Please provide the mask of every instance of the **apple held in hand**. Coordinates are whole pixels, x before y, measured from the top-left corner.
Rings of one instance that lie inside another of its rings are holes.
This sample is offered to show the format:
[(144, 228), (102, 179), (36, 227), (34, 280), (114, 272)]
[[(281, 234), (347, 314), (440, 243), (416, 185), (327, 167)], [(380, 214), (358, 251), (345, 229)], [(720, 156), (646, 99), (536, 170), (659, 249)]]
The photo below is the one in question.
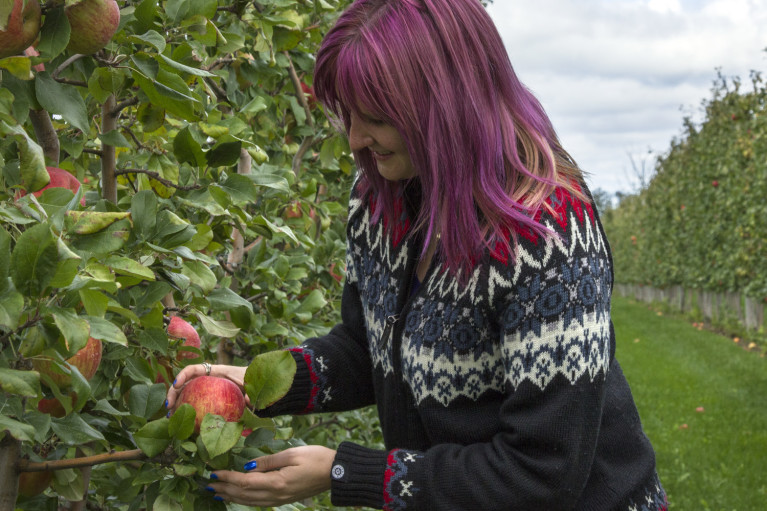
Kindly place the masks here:
[(195, 427), (195, 432), (199, 433), (201, 422), (207, 414), (221, 415), (227, 422), (235, 422), (240, 419), (245, 408), (245, 400), (241, 390), (237, 385), (228, 379), (211, 376), (202, 376), (192, 380), (185, 385), (180, 394), (176, 405), (189, 404), (196, 410)]
[[(3, 58), (20, 54), (37, 39), (41, 25), (41, 8), (39, 0), (3, 0), (7, 7), (12, 3), (9, 14), (7, 19), (0, 19), (0, 58)], [(3, 15), (7, 11), (3, 10)]]
[(116, 0), (84, 0), (67, 8), (65, 12), (71, 26), (71, 34), (67, 49), (73, 53), (89, 55), (99, 51), (107, 45), (116, 32), (120, 22), (120, 11)]
[[(188, 346), (200, 349), (201, 345), (201, 341), (199, 335), (194, 327), (189, 323), (183, 319), (177, 316), (173, 316), (167, 328), (168, 335), (172, 338), (179, 339), (183, 339), (182, 346)], [(177, 360), (188, 359), (192, 359), (197, 357), (196, 353), (189, 351), (179, 351), (177, 355)]]
[[(92, 337), (89, 337), (87, 344), (73, 356), (66, 360), (68, 363), (77, 368), (86, 380), (90, 380), (96, 373), (100, 364), (102, 356), (102, 345), (101, 341)], [(68, 387), (71, 383), (71, 376), (54, 371), (52, 359), (35, 358), (32, 362), (35, 369), (42, 374), (46, 374), (60, 387)]]

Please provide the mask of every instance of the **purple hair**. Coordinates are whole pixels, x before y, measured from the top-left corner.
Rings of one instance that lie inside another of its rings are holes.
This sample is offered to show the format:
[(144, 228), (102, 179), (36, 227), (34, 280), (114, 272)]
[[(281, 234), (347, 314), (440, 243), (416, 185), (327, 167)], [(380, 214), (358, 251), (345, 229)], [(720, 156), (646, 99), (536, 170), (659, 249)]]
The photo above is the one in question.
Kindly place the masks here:
[[(548, 197), (559, 184), (572, 189), (572, 182), (583, 177), (574, 162), (561, 147), (546, 113), (531, 92), (517, 79), (497, 29), (479, 0), (357, 0), (343, 13), (323, 41), (317, 56), (314, 80), (315, 93), (330, 114), (341, 121), (348, 134), (351, 111), (361, 109), (395, 127), (405, 142), (422, 187), (422, 203), (416, 225), (423, 235), (425, 251), (433, 235), (440, 233), (441, 257), (451, 271), (466, 277), (485, 247), (514, 255), (518, 232), (525, 231), (546, 235), (549, 231), (534, 219)], [(375, 160), (367, 148), (353, 154), (361, 171), (360, 184), (363, 193), (372, 192), (377, 198), (373, 218), (393, 214), (396, 192), (405, 183), (387, 181), (378, 173)]]

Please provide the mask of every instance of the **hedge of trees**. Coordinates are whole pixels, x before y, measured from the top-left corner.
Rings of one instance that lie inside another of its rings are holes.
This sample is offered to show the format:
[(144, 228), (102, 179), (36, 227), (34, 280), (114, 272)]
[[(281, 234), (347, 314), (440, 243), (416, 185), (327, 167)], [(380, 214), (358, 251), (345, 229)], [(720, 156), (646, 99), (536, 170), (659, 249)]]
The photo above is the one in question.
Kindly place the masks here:
[(654, 176), (646, 187), (636, 194), (623, 197), (618, 207), (605, 213), (605, 225), (615, 258), (616, 282), (649, 285), (660, 288), (674, 286), (720, 292), (736, 292), (767, 302), (767, 142), (767, 88), (761, 75), (753, 72), (747, 84), (738, 79), (728, 80), (720, 75), (713, 85), (711, 98), (703, 103), (704, 119), (699, 125), (686, 117), (682, 134), (673, 140), (667, 152), (657, 159)]

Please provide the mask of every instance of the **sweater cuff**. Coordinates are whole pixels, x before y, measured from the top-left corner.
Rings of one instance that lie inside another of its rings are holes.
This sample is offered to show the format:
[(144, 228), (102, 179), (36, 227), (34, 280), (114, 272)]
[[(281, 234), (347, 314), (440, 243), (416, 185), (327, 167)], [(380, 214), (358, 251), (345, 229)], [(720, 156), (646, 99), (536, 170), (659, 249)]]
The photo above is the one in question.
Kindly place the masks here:
[(387, 466), (388, 452), (371, 449), (348, 442), (343, 442), (339, 447), (333, 463), (331, 474), (331, 503), (336, 506), (364, 506), (382, 510), (384, 504), (384, 479)]
[(296, 373), (290, 389), (286, 395), (276, 402), (269, 406), (261, 410), (256, 410), (258, 417), (272, 417), (289, 414), (294, 415), (303, 413), (307, 413), (312, 410), (307, 410), (311, 403), (313, 394), (316, 394), (316, 387), (311, 368), (301, 347), (288, 350), (296, 362)]

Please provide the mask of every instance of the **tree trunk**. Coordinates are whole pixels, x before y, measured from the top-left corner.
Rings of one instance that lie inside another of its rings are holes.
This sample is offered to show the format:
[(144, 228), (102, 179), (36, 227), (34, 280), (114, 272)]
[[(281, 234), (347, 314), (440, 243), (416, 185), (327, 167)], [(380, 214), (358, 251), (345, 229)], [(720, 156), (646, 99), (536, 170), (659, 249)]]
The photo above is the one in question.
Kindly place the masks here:
[(21, 450), (21, 443), (6, 433), (4, 438), (0, 442), (0, 511), (14, 511), (17, 497), (19, 474), (17, 470), (17, 464), (20, 458)]

